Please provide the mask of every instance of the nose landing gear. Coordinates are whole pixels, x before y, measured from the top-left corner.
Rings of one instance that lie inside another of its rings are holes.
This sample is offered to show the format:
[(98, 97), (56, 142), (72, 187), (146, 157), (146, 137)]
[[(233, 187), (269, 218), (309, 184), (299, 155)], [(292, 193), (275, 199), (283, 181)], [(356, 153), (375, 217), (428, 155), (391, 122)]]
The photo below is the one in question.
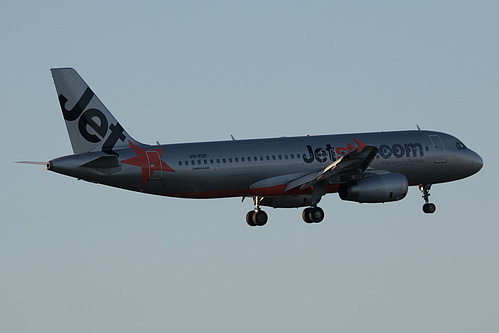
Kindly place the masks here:
[(428, 214), (432, 214), (436, 211), (436, 207), (435, 204), (429, 202), (429, 196), (430, 196), (429, 192), (431, 188), (431, 184), (422, 184), (418, 186), (420, 190), (423, 194), (423, 199), (425, 200), (425, 204), (423, 205), (423, 209), (424, 213)]

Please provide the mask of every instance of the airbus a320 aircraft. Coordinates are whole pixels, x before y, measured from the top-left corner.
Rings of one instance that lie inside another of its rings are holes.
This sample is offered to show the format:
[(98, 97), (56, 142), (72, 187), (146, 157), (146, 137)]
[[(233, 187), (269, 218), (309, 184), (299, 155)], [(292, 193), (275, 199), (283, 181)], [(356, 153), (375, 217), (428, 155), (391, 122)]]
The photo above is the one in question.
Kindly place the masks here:
[(253, 197), (254, 208), (245, 216), (249, 226), (261, 226), (267, 223), (268, 218), (261, 206), (277, 208), (304, 207), (302, 218), (306, 223), (317, 223), (323, 220), (325, 212), (317, 205), (324, 194), (338, 192), (341, 199), (362, 203), (381, 203), (401, 200), (406, 196), (409, 186), (419, 186), (424, 198), (423, 212), (434, 213), (437, 207), (429, 201), (429, 190), (432, 185), (461, 179), (476, 174), (484, 163), (479, 155), (464, 145), (459, 139), (445, 133), (421, 130), (277, 138), (159, 145), (147, 145), (134, 140), (123, 128), (73, 68), (59, 68), (51, 70), (74, 154), (54, 159), (47, 163), (48, 170), (91, 182), (157, 195), (187, 198)]

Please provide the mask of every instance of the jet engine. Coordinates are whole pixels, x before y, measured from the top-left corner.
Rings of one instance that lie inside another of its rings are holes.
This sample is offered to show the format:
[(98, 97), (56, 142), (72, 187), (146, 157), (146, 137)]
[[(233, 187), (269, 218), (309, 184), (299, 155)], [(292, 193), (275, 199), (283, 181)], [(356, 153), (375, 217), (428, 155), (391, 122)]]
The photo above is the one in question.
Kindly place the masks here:
[(361, 203), (380, 203), (401, 200), (406, 196), (408, 189), (408, 180), (404, 175), (396, 173), (388, 173), (384, 174), (374, 175), (339, 185), (339, 195), (342, 200), (353, 201)]

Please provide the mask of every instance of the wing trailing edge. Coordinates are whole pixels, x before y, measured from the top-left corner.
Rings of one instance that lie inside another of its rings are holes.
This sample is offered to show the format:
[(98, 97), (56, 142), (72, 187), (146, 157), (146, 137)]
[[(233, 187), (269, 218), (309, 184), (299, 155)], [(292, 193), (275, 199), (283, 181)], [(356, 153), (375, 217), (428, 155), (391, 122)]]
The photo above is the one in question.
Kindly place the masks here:
[(324, 180), (331, 180), (336, 177), (341, 175), (356, 174), (363, 173), (370, 165), (378, 152), (378, 148), (375, 146), (365, 144), (357, 140), (353, 140), (358, 144), (357, 148), (349, 152), (326, 167), (325, 169), (312, 172), (289, 182), (286, 186), (285, 192), (298, 187), (302, 189), (315, 185)]

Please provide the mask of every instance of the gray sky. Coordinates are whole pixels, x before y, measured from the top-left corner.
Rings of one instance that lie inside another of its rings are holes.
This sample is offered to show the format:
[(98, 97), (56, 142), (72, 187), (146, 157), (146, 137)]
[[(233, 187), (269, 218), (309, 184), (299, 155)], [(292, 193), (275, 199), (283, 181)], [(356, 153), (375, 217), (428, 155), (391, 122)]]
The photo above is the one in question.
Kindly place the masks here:
[[(8, 1), (0, 10), (1, 53), (0, 58), (1, 153), (0, 292), (0, 332), (257, 332), (498, 332), (499, 293), (497, 199), (497, 143), (499, 70), (499, 4), (495, 1), (141, 1)], [(130, 134), (141, 141), (166, 143), (247, 138), (407, 129), (424, 128), (454, 134), (483, 157), (485, 165), (480, 173), (463, 181), (433, 186), (431, 199), (438, 207), (433, 216), (423, 215), (421, 193), (414, 187), (402, 202), (374, 205), (343, 202), (334, 193), (322, 199), (326, 221), (314, 226), (302, 222), (300, 209), (267, 210), (270, 220), (264, 228), (248, 228), (244, 219), (252, 201), (239, 199), (185, 200), (145, 195), (82, 182), (46, 171), (43, 167), (13, 164), (21, 160), (45, 161), (72, 152), (48, 68), (68, 66), (75, 67)]]

